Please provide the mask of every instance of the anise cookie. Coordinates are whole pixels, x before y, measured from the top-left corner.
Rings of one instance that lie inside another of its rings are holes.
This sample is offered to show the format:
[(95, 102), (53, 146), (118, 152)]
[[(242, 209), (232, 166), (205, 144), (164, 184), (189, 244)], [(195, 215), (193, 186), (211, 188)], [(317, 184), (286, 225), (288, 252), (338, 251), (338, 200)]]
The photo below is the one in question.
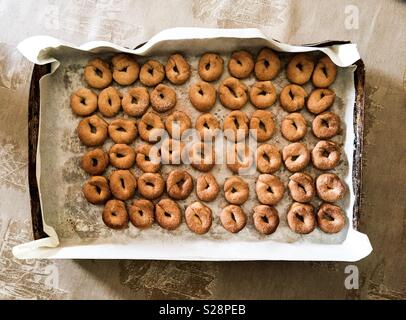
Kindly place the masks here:
[(103, 149), (98, 148), (89, 151), (84, 154), (81, 159), (81, 166), (83, 170), (92, 175), (99, 175), (103, 173), (107, 167), (109, 163), (109, 158), (107, 154)]
[(190, 77), (191, 72), (189, 63), (186, 60), (181, 54), (172, 54), (169, 58), (165, 66), (165, 70), (166, 76), (170, 82), (176, 85), (180, 85), (185, 83)]
[(135, 121), (131, 119), (114, 119), (108, 126), (108, 132), (110, 137), (115, 143), (124, 144), (131, 144), (136, 138), (138, 133), (137, 126)]
[(150, 100), (152, 108), (156, 111), (162, 113), (168, 111), (173, 108), (176, 104), (177, 100), (175, 91), (171, 88), (170, 87), (163, 84), (158, 84), (152, 91), (150, 95)]
[(108, 201), (105, 205), (102, 215), (102, 219), (105, 225), (113, 229), (123, 229), (128, 227), (128, 223), (129, 219), (127, 211), (124, 202), (119, 200), (114, 199)]
[(71, 95), (70, 100), (70, 104), (72, 112), (79, 116), (88, 116), (97, 110), (97, 103), (98, 99), (97, 94), (90, 90), (86, 88), (80, 88)]
[(143, 115), (147, 110), (149, 106), (150, 100), (148, 90), (144, 87), (135, 87), (129, 89), (126, 94), (124, 94), (122, 101), (122, 107), (124, 111), (127, 115), (135, 117), (139, 117)]
[(102, 89), (108, 87), (112, 81), (112, 74), (108, 63), (99, 58), (96, 58), (89, 61), (84, 70), (84, 78), (88, 85), (94, 88), (98, 89)]
[(314, 63), (312, 59), (308, 55), (304, 53), (300, 53), (295, 55), (290, 61), (287, 66), (286, 75), (289, 81), (296, 84), (302, 85), (309, 81), (312, 75), (314, 68)]
[(134, 226), (138, 228), (143, 229), (150, 227), (154, 221), (154, 204), (150, 200), (144, 199), (139, 199), (132, 201), (128, 208), (129, 219)]
[(135, 193), (137, 186), (137, 182), (136, 178), (130, 170), (115, 170), (110, 174), (109, 181), (110, 188), (111, 192), (115, 198), (125, 201), (133, 197)]
[(144, 197), (150, 200), (151, 200), (155, 199), (159, 197), (163, 194), (165, 187), (165, 182), (161, 174), (157, 173), (143, 173), (138, 179), (138, 192)]
[(316, 180), (316, 186), (318, 197), (322, 200), (328, 202), (333, 202), (337, 201), (341, 199), (345, 196), (347, 189), (344, 183), (336, 174), (330, 173), (326, 173), (318, 176)]
[(190, 101), (195, 108), (199, 111), (204, 112), (210, 111), (214, 107), (216, 100), (216, 91), (215, 87), (211, 84), (203, 81), (199, 81), (191, 85), (189, 89), (189, 97)]
[(346, 223), (345, 215), (341, 208), (338, 206), (326, 203), (323, 203), (319, 208), (317, 214), (317, 220), (319, 228), (324, 232), (330, 234), (337, 233), (341, 231), (344, 227)]
[(209, 202), (215, 200), (218, 194), (219, 194), (220, 188), (214, 176), (210, 173), (205, 173), (197, 178), (196, 187), (196, 194), (198, 198), (202, 201)]
[(191, 204), (186, 208), (185, 213), (185, 220), (187, 225), (189, 229), (197, 234), (204, 234), (208, 232), (212, 224), (212, 210), (208, 207), (200, 202), (196, 201)]
[(328, 89), (316, 89), (311, 92), (307, 102), (307, 108), (310, 112), (314, 114), (318, 114), (323, 112), (329, 108), (334, 102), (336, 94), (332, 90)]
[(269, 140), (274, 133), (275, 125), (273, 118), (272, 112), (264, 110), (256, 110), (253, 114), (250, 120), (250, 131), (254, 130), (257, 142), (263, 142)]
[(155, 206), (155, 218), (157, 223), (163, 228), (169, 230), (173, 230), (177, 228), (181, 224), (182, 218), (182, 213), (180, 208), (178, 204), (174, 201), (170, 199), (161, 199)]
[(327, 139), (331, 138), (339, 133), (341, 129), (340, 120), (339, 116), (332, 112), (323, 112), (315, 117), (312, 123), (312, 129), (313, 133), (317, 138), (322, 139)]
[(298, 85), (294, 84), (289, 84), (283, 88), (280, 94), (280, 103), (283, 108), (288, 112), (295, 112), (304, 108), (305, 104), (305, 100), (307, 96), (307, 94), (304, 88)]
[(287, 220), (289, 228), (294, 232), (300, 234), (306, 234), (311, 233), (315, 229), (316, 225), (316, 220), (313, 206), (309, 204), (305, 204), (296, 202), (294, 202), (290, 207), (287, 214)]
[(248, 99), (248, 87), (243, 83), (237, 79), (232, 77), (228, 77), (220, 84), (219, 89), (219, 99), (223, 106), (229, 109), (234, 110), (238, 110), (242, 108), (247, 103)]
[(290, 194), (293, 200), (301, 203), (310, 202), (314, 198), (315, 194), (315, 190), (313, 178), (309, 175), (305, 173), (295, 173), (289, 177), (288, 187), (290, 192)]
[(225, 137), (229, 140), (234, 141), (240, 141), (244, 139), (248, 136), (249, 130), (249, 119), (245, 112), (237, 110), (230, 112), (225, 118), (223, 125), (223, 129)]
[(168, 164), (177, 165), (182, 163), (182, 153), (184, 148), (184, 144), (182, 141), (168, 138), (169, 139), (166, 139), (162, 142), (160, 151), (161, 155), (161, 160), (163, 164)]
[(224, 65), (224, 61), (218, 54), (212, 53), (204, 53), (199, 60), (198, 68), (198, 72), (201, 79), (205, 81), (210, 82), (218, 80), (221, 76), (223, 72)]
[(305, 118), (299, 113), (296, 112), (288, 114), (282, 121), (281, 124), (281, 132), (284, 138), (292, 142), (295, 142), (301, 139), (306, 135), (307, 131), (307, 126)]
[(252, 55), (246, 51), (242, 50), (240, 51), (233, 52), (228, 64), (228, 69), (229, 71), (232, 76), (240, 79), (247, 78), (252, 72), (254, 68), (254, 61)]
[(320, 140), (312, 150), (312, 159), (313, 165), (317, 168), (321, 170), (327, 170), (332, 169), (337, 166), (340, 160), (341, 153), (339, 147), (335, 142), (332, 141)]
[(148, 144), (143, 143), (138, 145), (135, 149), (136, 155), (136, 163), (137, 167), (141, 169), (143, 172), (147, 172), (152, 173), (158, 172), (161, 166), (161, 156), (159, 148), (155, 146)]
[(271, 234), (275, 232), (279, 224), (279, 216), (277, 211), (274, 207), (266, 205), (258, 205), (253, 208), (253, 219), (254, 225), (256, 229), (259, 233), (267, 235)]
[(256, 78), (261, 81), (271, 80), (277, 76), (281, 67), (281, 63), (279, 57), (275, 52), (268, 48), (263, 48), (259, 53), (256, 59), (255, 65), (254, 69)]
[(98, 97), (98, 107), (100, 112), (106, 117), (112, 117), (116, 115), (120, 111), (121, 107), (121, 95), (119, 91), (115, 88), (113, 87), (109, 87), (104, 89), (103, 89), (100, 93)]
[(123, 85), (129, 85), (133, 83), (137, 80), (139, 75), (140, 67), (138, 63), (132, 56), (125, 54), (120, 53), (116, 55), (112, 58), (113, 74), (112, 73), (113, 78), (118, 84)]
[(247, 217), (245, 213), (242, 209), (242, 208), (236, 205), (230, 205), (226, 206), (222, 211), (220, 215), (220, 220), (223, 227), (228, 231), (232, 233), (237, 233), (242, 230), (245, 226), (247, 222)]
[(281, 201), (283, 197), (285, 191), (285, 187), (282, 181), (276, 176), (269, 174), (260, 174), (256, 182), (256, 192), (258, 200), (263, 204), (270, 205), (274, 205)]
[(282, 157), (285, 165), (288, 170), (292, 172), (296, 172), (301, 170), (305, 168), (310, 161), (310, 153), (305, 144), (296, 142), (288, 145), (283, 148), (282, 153)]
[(191, 166), (197, 170), (204, 172), (210, 171), (215, 165), (215, 154), (213, 145), (210, 143), (199, 142), (195, 142), (194, 144), (189, 147), (188, 152), (189, 159)]
[(84, 145), (89, 146), (98, 146), (102, 145), (107, 138), (108, 134), (108, 125), (106, 121), (96, 115), (93, 115), (89, 117), (82, 120), (79, 124), (77, 128), (78, 136), (80, 140)]
[(280, 152), (278, 148), (272, 145), (268, 144), (261, 144), (257, 149), (256, 154), (256, 158), (257, 170), (262, 173), (273, 173), (277, 171), (281, 166), (282, 162), (282, 158)]
[(253, 164), (254, 160), (254, 156), (248, 145), (245, 143), (236, 143), (227, 146), (226, 160), (226, 164), (229, 170), (237, 174), (241, 174), (245, 172), (250, 171), (249, 170)]
[(160, 140), (164, 132), (164, 124), (161, 119), (160, 116), (152, 112), (148, 112), (143, 115), (138, 124), (138, 129), (141, 139), (147, 142), (156, 142)]
[(167, 178), (166, 185), (167, 192), (170, 197), (176, 200), (184, 200), (189, 196), (193, 189), (193, 179), (191, 175), (187, 171), (181, 170), (172, 170), (169, 174)]
[(233, 176), (228, 178), (227, 178), (223, 186), (225, 199), (231, 204), (241, 205), (247, 201), (249, 194), (249, 188), (248, 183), (238, 176)]
[(159, 62), (155, 60), (149, 60), (143, 64), (140, 71), (139, 77), (140, 81), (143, 85), (151, 87), (151, 86), (155, 86), (162, 82), (164, 80), (165, 76), (165, 70), (163, 65)]
[(199, 116), (196, 120), (195, 124), (195, 128), (198, 132), (201, 140), (212, 140), (220, 130), (220, 123), (216, 118), (215, 116), (210, 113), (204, 113)]
[(187, 130), (191, 128), (192, 124), (190, 117), (184, 112), (180, 111), (175, 111), (165, 119), (165, 127), (167, 131), (172, 138), (180, 140), (182, 136), (183, 133)]
[(337, 68), (336, 66), (331, 60), (328, 56), (325, 56), (319, 60), (314, 70), (312, 77), (312, 81), (314, 85), (315, 86), (321, 88), (325, 88), (329, 86), (335, 81), (337, 73)]
[(109, 153), (109, 155), (110, 163), (115, 167), (119, 169), (128, 169), (132, 167), (134, 165), (135, 161), (136, 154), (133, 148), (125, 144), (115, 144), (110, 148)]
[(260, 81), (255, 83), (250, 89), (249, 95), (251, 103), (258, 109), (263, 109), (267, 108), (271, 106), (275, 103), (277, 97), (275, 88), (271, 81)]
[(85, 198), (89, 202), (93, 204), (101, 204), (106, 202), (111, 196), (110, 189), (106, 178), (102, 176), (93, 176), (87, 180), (83, 186), (82, 190)]

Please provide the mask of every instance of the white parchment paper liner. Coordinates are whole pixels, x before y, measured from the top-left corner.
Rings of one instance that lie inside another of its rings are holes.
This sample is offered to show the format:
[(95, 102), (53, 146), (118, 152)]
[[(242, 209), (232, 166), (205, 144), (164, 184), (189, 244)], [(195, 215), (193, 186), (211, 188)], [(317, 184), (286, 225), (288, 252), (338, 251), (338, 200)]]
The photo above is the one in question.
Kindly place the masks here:
[[(78, 258), (101, 259), (156, 259), (179, 260), (308, 260), (339, 261), (356, 261), (368, 255), (372, 250), (368, 237), (349, 226), (345, 240), (338, 244), (327, 244), (299, 241), (288, 243), (269, 240), (251, 241), (239, 241), (237, 237), (233, 241), (219, 240), (195, 239), (188, 241), (167, 241), (151, 238), (146, 241), (117, 242), (113, 243), (95, 241), (82, 243), (68, 242), (60, 242), (55, 229), (46, 223), (43, 215), (44, 230), (50, 237), (15, 246), (13, 250), (14, 255), (19, 258)], [(96, 53), (115, 52), (126, 52), (142, 56), (166, 54), (179, 50), (187, 54), (192, 54), (197, 47), (204, 47), (204, 51), (227, 51), (249, 47), (254, 43), (258, 46), (268, 46), (278, 51), (291, 52), (300, 52), (321, 51), (328, 55), (338, 66), (348, 67), (360, 58), (355, 44), (348, 44), (319, 48), (313, 48), (287, 45), (268, 39), (257, 29), (216, 29), (194, 28), (175, 28), (162, 31), (137, 50), (131, 50), (108, 42), (100, 41), (90, 42), (78, 47), (48, 36), (38, 36), (29, 38), (20, 43), (18, 48), (25, 57), (36, 64), (52, 63), (52, 72), (56, 71), (60, 63), (53, 57), (66, 50), (71, 49)], [(354, 200), (352, 185), (352, 168), (354, 132), (353, 127), (353, 108), (355, 97), (353, 74), (348, 79), (351, 89), (347, 93), (351, 99), (344, 107), (349, 108), (345, 114), (346, 129), (344, 150), (348, 159), (348, 174), (344, 179), (350, 190), (349, 201), (347, 213), (348, 221), (352, 221), (352, 211)], [(37, 178), (41, 200), (41, 145), (39, 144), (37, 154)], [(43, 81), (47, 76), (40, 80), (40, 89), (43, 93)], [(44, 110), (41, 100), (41, 110)]]

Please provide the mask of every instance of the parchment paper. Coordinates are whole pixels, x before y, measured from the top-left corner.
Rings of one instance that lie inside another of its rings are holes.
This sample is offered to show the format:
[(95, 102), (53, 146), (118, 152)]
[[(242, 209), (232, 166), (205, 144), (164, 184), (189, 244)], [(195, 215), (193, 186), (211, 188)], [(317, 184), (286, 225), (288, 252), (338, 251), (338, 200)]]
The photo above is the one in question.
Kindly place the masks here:
[[(221, 208), (228, 204), (221, 193), (215, 202), (207, 203), (213, 211), (214, 219), (212, 227), (208, 233), (202, 236), (193, 234), (184, 223), (175, 231), (166, 231), (155, 224), (151, 229), (141, 231), (131, 225), (125, 231), (115, 231), (106, 227), (101, 220), (102, 207), (89, 204), (82, 196), (81, 186), (89, 176), (79, 167), (79, 160), (86, 150), (79, 140), (75, 129), (81, 118), (72, 114), (69, 104), (69, 96), (76, 89), (85, 85), (83, 78), (83, 68), (87, 61), (94, 56), (109, 58), (113, 51), (126, 51), (139, 55), (138, 61), (142, 63), (151, 56), (165, 63), (169, 54), (179, 51), (184, 53), (192, 68), (192, 78), (182, 86), (176, 86), (178, 102), (175, 108), (186, 112), (191, 116), (193, 124), (199, 114), (190, 103), (187, 92), (190, 84), (198, 80), (197, 67), (198, 57), (209, 50), (221, 53), (226, 64), (232, 51), (245, 48), (255, 55), (262, 46), (269, 46), (277, 51), (294, 52), (316, 50), (312, 48), (291, 46), (269, 41), (256, 29), (227, 30), (182, 28), (167, 30), (159, 34), (138, 50), (132, 51), (109, 44), (92, 43), (77, 48), (48, 37), (27, 40), (20, 45), (20, 51), (34, 62), (43, 63), (55, 60), (52, 74), (41, 79), (41, 116), (38, 161), (39, 183), (43, 216), (49, 238), (21, 246), (14, 251), (17, 256), (74, 258), (137, 258), (160, 259), (213, 260), (285, 259), (290, 260), (352, 260), (361, 258), (371, 251), (367, 237), (352, 229), (351, 224), (354, 197), (351, 178), (354, 134), (353, 129), (353, 108), (355, 96), (353, 78), (354, 67), (350, 65), (360, 57), (354, 45), (341, 45), (323, 49), (340, 68), (335, 83), (331, 86), (337, 96), (332, 110), (341, 116), (343, 133), (331, 139), (342, 145), (342, 160), (334, 171), (346, 181), (349, 191), (346, 198), (338, 203), (345, 211), (348, 219), (346, 227), (339, 234), (329, 235), (317, 229), (308, 235), (297, 235), (290, 230), (286, 222), (286, 211), (292, 201), (286, 190), (284, 198), (276, 207), (280, 217), (280, 223), (276, 232), (268, 236), (260, 235), (253, 227), (251, 216), (252, 207), (258, 203), (255, 193), (255, 181), (258, 174), (242, 177), (250, 184), (250, 199), (242, 206), (249, 218), (246, 227), (237, 234), (231, 234), (222, 227), (218, 218)], [(276, 132), (268, 142), (281, 148), (289, 143), (280, 134), (280, 122), (286, 114), (277, 101), (271, 108), (277, 127)], [(221, 186), (231, 172), (223, 165), (216, 165), (212, 171)], [(212, 111), (221, 121), (229, 112), (218, 100)], [(283, 70), (273, 82), (278, 92), (288, 83)], [(310, 149), (318, 142), (313, 136), (310, 127), (304, 142)], [(283, 166), (276, 174), (286, 185), (290, 174)], [(194, 192), (185, 200), (180, 202), (182, 210), (197, 198)], [(187, 169), (196, 178), (200, 173), (189, 166), (177, 165), (178, 168)], [(250, 116), (256, 109), (248, 103), (242, 110)], [(309, 165), (306, 171), (314, 177), (321, 173)], [(164, 165), (162, 170), (164, 177), (176, 166)], [(279, 53), (284, 66), (291, 55), (287, 53)], [(313, 118), (306, 110), (301, 110), (310, 126)], [(252, 76), (243, 82), (250, 86), (255, 80)], [(226, 67), (222, 78), (213, 85), (217, 86), (228, 74)], [(141, 85), (139, 81), (128, 88), (118, 87), (123, 92), (133, 86)], [(107, 150), (113, 144), (109, 140), (103, 147)], [(317, 208), (320, 202), (317, 198), (311, 203)], [(309, 94), (313, 85), (307, 84), (305, 88)], [(34, 248), (50, 246), (58, 249)], [(133, 145), (140, 143), (138, 138)], [(139, 170), (135, 168), (135, 173), (140, 174)], [(313, 52), (317, 56), (321, 52)]]

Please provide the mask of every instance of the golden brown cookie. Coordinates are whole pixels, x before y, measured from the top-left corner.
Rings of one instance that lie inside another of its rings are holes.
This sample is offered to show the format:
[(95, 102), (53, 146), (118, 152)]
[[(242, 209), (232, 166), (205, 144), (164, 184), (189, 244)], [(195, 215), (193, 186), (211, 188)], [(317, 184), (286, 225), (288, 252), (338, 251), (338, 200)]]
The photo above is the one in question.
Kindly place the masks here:
[(286, 75), (289, 81), (296, 84), (302, 85), (309, 81), (312, 75), (314, 68), (314, 63), (312, 59), (305, 53), (301, 53), (295, 55), (290, 61), (287, 66)]
[(119, 53), (112, 58), (113, 74), (112, 73), (113, 78), (118, 84), (123, 85), (129, 85), (133, 83), (137, 80), (139, 75), (140, 67), (138, 63), (133, 56), (125, 54)]
[(114, 144), (110, 149), (109, 151), (109, 155), (110, 163), (115, 167), (119, 169), (129, 169), (134, 165), (135, 161), (135, 152), (133, 148), (125, 144)]
[(197, 234), (204, 234), (208, 232), (212, 224), (212, 212), (210, 208), (200, 202), (196, 201), (191, 204), (186, 208), (185, 213), (185, 220), (187, 225), (189, 229)]
[(211, 170), (215, 165), (215, 154), (213, 145), (210, 143), (200, 142), (196, 142), (189, 147), (189, 158), (191, 166), (196, 169), (203, 172), (207, 172)]
[(282, 162), (282, 158), (280, 152), (278, 148), (272, 145), (268, 144), (261, 144), (257, 149), (256, 154), (257, 170), (262, 173), (273, 173), (277, 171), (281, 166)]
[(152, 112), (148, 112), (143, 115), (138, 125), (139, 134), (141, 139), (147, 142), (155, 142), (159, 141), (164, 133), (164, 124), (161, 119), (160, 116)]
[(316, 180), (316, 186), (318, 197), (322, 200), (328, 202), (335, 202), (341, 199), (343, 199), (346, 193), (347, 189), (344, 183), (336, 174), (330, 173), (326, 173), (318, 176)]
[(177, 228), (180, 224), (182, 220), (182, 213), (180, 208), (178, 204), (174, 201), (170, 199), (161, 199), (155, 206), (155, 218), (158, 224), (163, 228), (169, 230), (173, 230)]
[(319, 228), (324, 232), (330, 234), (337, 233), (341, 231), (344, 227), (346, 223), (345, 215), (341, 208), (338, 206), (326, 203), (323, 203), (319, 208), (317, 215), (317, 220)]
[(170, 82), (176, 85), (180, 85), (185, 83), (190, 77), (191, 72), (189, 63), (186, 60), (181, 54), (172, 54), (169, 58), (165, 66), (165, 70), (166, 76)]
[(80, 88), (71, 95), (70, 100), (70, 104), (72, 112), (79, 116), (89, 116), (97, 110), (97, 102), (98, 98), (96, 93), (86, 88)]
[(108, 125), (106, 121), (96, 115), (93, 115), (89, 117), (82, 120), (79, 124), (77, 128), (78, 136), (80, 140), (84, 145), (89, 146), (98, 146), (102, 145), (107, 138), (108, 134)]
[(266, 205), (258, 205), (253, 208), (253, 220), (256, 230), (262, 234), (268, 235), (275, 232), (279, 224), (279, 218), (277, 210), (274, 207)]
[(294, 202), (289, 209), (287, 215), (287, 219), (288, 225), (293, 232), (300, 234), (306, 234), (311, 233), (315, 229), (316, 225), (316, 220), (313, 206), (309, 204), (305, 204), (296, 202)]
[(88, 85), (94, 88), (98, 89), (102, 89), (108, 87), (112, 81), (112, 74), (108, 63), (99, 58), (96, 58), (89, 61), (85, 68), (84, 73), (84, 78)]
[(227, 178), (223, 185), (225, 199), (231, 204), (241, 205), (247, 201), (248, 199), (249, 194), (249, 190), (248, 183), (238, 176), (234, 176)]
[(247, 78), (252, 72), (254, 68), (254, 61), (252, 55), (246, 51), (242, 50), (240, 51), (233, 52), (228, 64), (228, 69), (229, 71), (232, 76), (240, 79)]
[(242, 230), (245, 226), (247, 221), (247, 219), (246, 215), (242, 209), (242, 208), (236, 205), (227, 205), (222, 211), (220, 215), (220, 220), (223, 227), (228, 231), (232, 233), (237, 233)]
[(210, 113), (204, 113), (199, 116), (196, 120), (195, 124), (195, 128), (198, 132), (201, 140), (210, 141), (220, 132), (220, 123), (215, 117), (215, 116)]
[(204, 112), (210, 111), (214, 107), (216, 100), (216, 90), (214, 86), (209, 83), (203, 81), (199, 81), (190, 86), (189, 91), (189, 97), (190, 101), (195, 108), (199, 111)]
[(218, 194), (219, 194), (220, 188), (214, 176), (210, 173), (205, 173), (197, 178), (196, 189), (196, 194), (198, 198), (202, 201), (209, 202), (215, 200)]
[(210, 82), (218, 80), (221, 76), (223, 72), (224, 66), (224, 61), (218, 54), (212, 53), (205, 53), (199, 60), (198, 68), (198, 72), (201, 79), (205, 81)]
[(258, 82), (255, 82), (251, 88), (249, 94), (251, 103), (258, 109), (264, 109), (272, 106), (275, 102), (277, 97), (275, 88), (271, 81), (262, 81)]
[(136, 178), (130, 170), (114, 170), (110, 175), (109, 180), (109, 184), (111, 192), (115, 198), (125, 201), (133, 197), (135, 193), (137, 186), (137, 182)]
[(165, 127), (169, 134), (172, 138), (180, 140), (182, 136), (183, 133), (187, 130), (191, 128), (192, 124), (190, 117), (184, 112), (180, 111), (175, 111), (165, 119)]
[(102, 215), (102, 219), (105, 224), (109, 227), (113, 229), (123, 229), (128, 227), (128, 223), (129, 217), (124, 202), (119, 200), (114, 199), (108, 201), (105, 205)]
[(254, 69), (255, 71), (255, 75), (258, 80), (263, 81), (271, 80), (277, 76), (281, 67), (281, 63), (279, 57), (275, 52), (268, 48), (263, 48), (259, 53), (256, 60)]
[(280, 103), (283, 108), (288, 112), (295, 112), (302, 109), (305, 105), (305, 100), (307, 96), (307, 94), (303, 87), (300, 86), (295, 84), (289, 84), (283, 88), (280, 94)]
[(160, 83), (164, 80), (165, 76), (165, 70), (163, 65), (159, 62), (155, 60), (149, 60), (143, 64), (140, 71), (139, 77), (142, 84), (149, 87), (158, 85)]
[(103, 89), (100, 93), (98, 97), (98, 107), (100, 112), (106, 117), (112, 117), (116, 115), (120, 111), (121, 107), (121, 95), (119, 91), (115, 88), (113, 87), (109, 87), (104, 89)]
[(147, 172), (152, 173), (158, 172), (161, 166), (161, 157), (159, 148), (155, 146), (148, 144), (143, 143), (136, 146), (135, 150), (136, 154), (136, 164), (143, 172)]
[(295, 201), (304, 203), (309, 202), (314, 198), (315, 194), (315, 189), (313, 179), (311, 176), (305, 173), (295, 173), (289, 177), (288, 187), (292, 198)]
[(332, 112), (323, 112), (315, 117), (312, 123), (312, 127), (313, 133), (317, 138), (322, 139), (327, 139), (331, 138), (339, 133), (341, 129), (340, 119), (338, 115)]
[(248, 87), (243, 83), (237, 79), (232, 77), (228, 77), (220, 84), (219, 89), (219, 99), (223, 106), (229, 109), (234, 110), (238, 110), (242, 108), (246, 104), (248, 100)]
[(328, 170), (332, 169), (337, 166), (340, 160), (341, 153), (338, 145), (334, 141), (320, 140), (312, 150), (312, 159), (313, 165), (317, 168), (321, 170)]
[(168, 195), (172, 198), (176, 200), (184, 200), (189, 196), (193, 189), (193, 179), (191, 175), (187, 171), (181, 170), (174, 170), (169, 173), (166, 183), (166, 187)]
[(337, 73), (337, 68), (336, 66), (331, 60), (328, 56), (325, 56), (319, 60), (314, 70), (312, 77), (312, 81), (314, 85), (315, 86), (321, 88), (325, 88), (329, 86), (335, 81)]
[(270, 205), (274, 205), (281, 201), (283, 197), (285, 191), (285, 187), (282, 181), (276, 176), (269, 174), (260, 174), (256, 182), (256, 192), (258, 200), (263, 204)]
[(240, 141), (244, 139), (248, 136), (249, 130), (249, 119), (245, 112), (237, 110), (228, 114), (224, 120), (223, 126), (224, 134), (227, 139), (231, 141)]
[(99, 175), (103, 173), (107, 167), (109, 163), (109, 158), (107, 154), (103, 149), (98, 148), (89, 151), (85, 154), (83, 156), (81, 159), (81, 166), (83, 170), (92, 175)]
[(334, 102), (335, 98), (335, 92), (329, 89), (314, 89), (310, 94), (309, 98), (307, 102), (307, 108), (311, 113), (318, 114), (323, 112), (329, 108)]
[(138, 179), (138, 192), (144, 197), (150, 200), (151, 200), (155, 199), (159, 197), (163, 194), (165, 186), (165, 182), (161, 174), (157, 173), (143, 173)]
[(133, 200), (128, 207), (128, 212), (131, 223), (136, 227), (141, 229), (145, 229), (149, 227), (153, 224), (154, 220), (154, 204), (150, 200), (142, 199)]
[(135, 88), (130, 88), (124, 96), (122, 100), (122, 107), (124, 111), (127, 115), (135, 117), (139, 117), (143, 115), (147, 110), (150, 102), (148, 90), (143, 87), (133, 87)]
[(253, 130), (255, 130), (255, 134), (257, 142), (263, 142), (269, 140), (273, 134), (275, 129), (275, 125), (272, 112), (264, 110), (256, 110), (253, 114), (250, 120), (250, 125), (251, 135)]
[(93, 176), (87, 180), (83, 186), (82, 190), (85, 198), (89, 202), (93, 204), (102, 204), (106, 202), (111, 196), (109, 186), (106, 178), (102, 176)]
[(131, 144), (136, 138), (138, 134), (137, 126), (135, 121), (131, 119), (114, 119), (108, 126), (108, 132), (110, 137), (115, 143), (122, 144)]
[(153, 90), (150, 95), (150, 100), (152, 108), (156, 111), (161, 113), (164, 112), (168, 111), (173, 108), (176, 104), (177, 100), (176, 96), (176, 92), (170, 87), (163, 84), (158, 84)]
[(310, 153), (306, 146), (302, 143), (295, 142), (284, 147), (282, 151), (282, 155), (285, 166), (289, 171), (294, 172), (300, 171), (306, 167), (310, 161)]
[(305, 118), (299, 113), (295, 112), (295, 113), (288, 114), (282, 121), (281, 124), (281, 132), (284, 138), (292, 142), (295, 142), (301, 139), (306, 135), (307, 131), (307, 126)]

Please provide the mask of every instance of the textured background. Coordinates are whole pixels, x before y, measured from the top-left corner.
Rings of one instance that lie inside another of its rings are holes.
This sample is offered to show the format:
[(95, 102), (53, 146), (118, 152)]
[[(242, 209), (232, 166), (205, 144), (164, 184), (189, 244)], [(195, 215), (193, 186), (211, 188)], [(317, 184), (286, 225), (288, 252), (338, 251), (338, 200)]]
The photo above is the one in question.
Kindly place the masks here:
[[(265, 298), (406, 299), (406, 202), (404, 198), (406, 174), (406, 39), (402, 30), (406, 30), (406, 2), (401, 0), (339, 1), (240, 0), (140, 1), (118, 0), (77, 0), (66, 2), (54, 0), (24, 1), (1, 0), (0, 5), (0, 287), (0, 299), (78, 299), (82, 298), (105, 299), (134, 298), (238, 298), (242, 299)], [(370, 256), (356, 264), (360, 273), (360, 290), (346, 290), (344, 284), (346, 263), (284, 262), (245, 262), (219, 263), (143, 261), (17, 260), (11, 255), (11, 247), (31, 239), (27, 169), (27, 101), (32, 65), (16, 51), (15, 46), (21, 40), (31, 35), (48, 34), (78, 44), (93, 40), (106, 40), (130, 47), (145, 41), (162, 29), (176, 26), (197, 26), (226, 28), (245, 27), (257, 27), (270, 37), (293, 44), (311, 43), (326, 40), (350, 40), (357, 43), (367, 68), (367, 88), (362, 216), (360, 230), (369, 235), (374, 251)]]

